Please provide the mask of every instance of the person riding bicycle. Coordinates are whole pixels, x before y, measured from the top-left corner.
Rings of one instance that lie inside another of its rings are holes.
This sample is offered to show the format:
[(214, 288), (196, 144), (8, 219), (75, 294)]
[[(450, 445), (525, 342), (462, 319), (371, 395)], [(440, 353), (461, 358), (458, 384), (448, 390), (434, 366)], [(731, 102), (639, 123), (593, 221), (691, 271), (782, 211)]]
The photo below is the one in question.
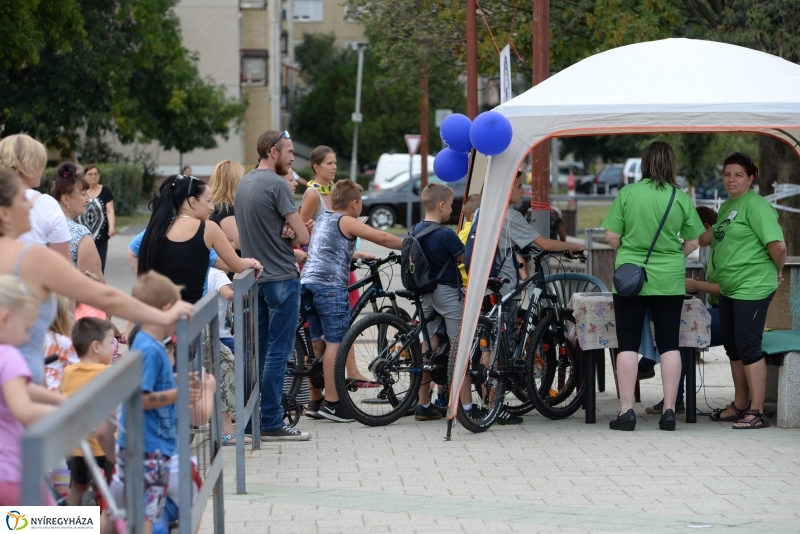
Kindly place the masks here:
[[(361, 196), (363, 190), (361, 186), (349, 180), (341, 180), (334, 185), (330, 194), (332, 210), (321, 214), (316, 221), (309, 245), (308, 259), (301, 274), (301, 304), (308, 312), (309, 331), (313, 342), (325, 336), (326, 345), (323, 357), (323, 375), (325, 384), (334, 384), (334, 365), (339, 345), (350, 324), (350, 308), (347, 289), (350, 278), (350, 266), (358, 237), (395, 250), (401, 250), (402, 241), (399, 237), (375, 229), (357, 220), (362, 211)], [(335, 422), (351, 422), (355, 419), (340, 402), (335, 387), (326, 387), (323, 399), (311, 399), (307, 413), (315, 412), (320, 416)], [(312, 390), (312, 397), (319, 394), (319, 390)]]

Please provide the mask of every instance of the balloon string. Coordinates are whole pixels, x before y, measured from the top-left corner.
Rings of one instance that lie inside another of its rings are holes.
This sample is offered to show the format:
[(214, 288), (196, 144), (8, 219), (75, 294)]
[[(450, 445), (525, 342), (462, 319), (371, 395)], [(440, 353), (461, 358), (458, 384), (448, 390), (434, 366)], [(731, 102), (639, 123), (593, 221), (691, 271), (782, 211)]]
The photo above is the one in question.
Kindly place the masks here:
[(509, 37), (508, 44), (513, 48), (516, 55), (520, 61), (524, 61), (517, 49), (511, 38), (514, 34), (513, 31), (515, 19), (519, 3), (519, 0), (517, 0), (515, 4), (514, 11), (511, 21), (511, 25), (509, 33)]
[(495, 39), (486, 19), (484, 12), (478, 0), (475, 0), (482, 18), (497, 51), (498, 55), (500, 54), (500, 50)]

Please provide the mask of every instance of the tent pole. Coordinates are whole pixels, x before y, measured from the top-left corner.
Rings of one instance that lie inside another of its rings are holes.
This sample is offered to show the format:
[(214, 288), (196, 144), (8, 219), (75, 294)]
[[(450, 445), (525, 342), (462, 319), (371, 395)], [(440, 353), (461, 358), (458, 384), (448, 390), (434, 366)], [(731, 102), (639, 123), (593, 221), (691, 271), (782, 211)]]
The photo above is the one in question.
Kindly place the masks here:
[(477, 38), (476, 32), (477, 20), (476, 15), (477, 5), (476, 0), (467, 0), (467, 15), (466, 13), (467, 27), (466, 37), (467, 47), (466, 51), (467, 59), (466, 63), (467, 77), (466, 91), (467, 93), (467, 111), (466, 115), (473, 121), (478, 115), (477, 87)]

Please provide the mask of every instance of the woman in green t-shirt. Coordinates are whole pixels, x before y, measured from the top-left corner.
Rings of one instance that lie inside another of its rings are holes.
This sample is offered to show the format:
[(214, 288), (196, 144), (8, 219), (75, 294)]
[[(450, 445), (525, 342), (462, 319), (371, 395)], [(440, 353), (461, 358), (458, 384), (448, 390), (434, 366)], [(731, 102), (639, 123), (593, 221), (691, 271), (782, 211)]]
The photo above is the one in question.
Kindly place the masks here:
[(713, 411), (710, 417), (716, 421), (736, 421), (733, 429), (752, 429), (768, 427), (769, 423), (763, 411), (766, 384), (767, 370), (762, 351), (762, 338), (768, 307), (780, 281), (780, 276), (786, 257), (786, 248), (776, 209), (751, 189), (758, 176), (758, 169), (749, 156), (743, 153), (735, 153), (725, 160), (723, 170), (724, 187), (731, 197), (720, 208), (717, 224), (713, 226), (712, 254), (710, 260), (714, 266), (714, 277), (720, 288), (719, 306), (723, 343), (730, 361), (735, 390), (735, 400), (726, 408)]
[(698, 237), (705, 230), (689, 197), (676, 187), (676, 158), (672, 147), (665, 142), (655, 141), (646, 148), (642, 157), (642, 181), (622, 187), (602, 224), (606, 231), (607, 242), (617, 251), (616, 268), (624, 263), (643, 264), (668, 205), (674, 189), (674, 200), (646, 267), (647, 280), (638, 296), (627, 298), (614, 293), (613, 297), (618, 341), (617, 372), (621, 408), (619, 416), (608, 424), (613, 430), (634, 430), (636, 422), (633, 408), (638, 355), (645, 314), (650, 308), (655, 326), (656, 345), (661, 355), (661, 368), (664, 398), (663, 412), (659, 425), (662, 430), (675, 430), (675, 404), (681, 372), (681, 359), (679, 349), (679, 327), (685, 289), (685, 256), (698, 248)]

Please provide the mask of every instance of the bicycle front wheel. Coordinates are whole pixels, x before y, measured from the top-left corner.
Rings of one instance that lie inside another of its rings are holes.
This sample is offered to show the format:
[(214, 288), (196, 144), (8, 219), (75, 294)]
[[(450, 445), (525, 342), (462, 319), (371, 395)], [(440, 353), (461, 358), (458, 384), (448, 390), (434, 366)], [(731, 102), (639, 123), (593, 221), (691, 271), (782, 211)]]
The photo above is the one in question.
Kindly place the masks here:
[(529, 391), (534, 405), (541, 414), (550, 419), (562, 419), (570, 416), (582, 405), (585, 393), (585, 383), (583, 375), (581, 352), (574, 340), (570, 336), (570, 332), (574, 332), (575, 322), (571, 313), (562, 310), (562, 321), (557, 321), (555, 312), (551, 310), (542, 319), (532, 335), (532, 341), (528, 348), (529, 374)]
[[(470, 349), (465, 378), (465, 387), (469, 387), (471, 396), (472, 406), (470, 410), (465, 410), (458, 392), (454, 396), (458, 403), (457, 419), (462, 426), (473, 433), (485, 432), (495, 421), (503, 403), (507, 381), (498, 374), (506, 371), (506, 352), (499, 347), (495, 350), (496, 340), (494, 323), (486, 317), (480, 317)], [(448, 370), (448, 383), (451, 384), (454, 375), (459, 336), (457, 335), (451, 349)]]
[[(355, 420), (367, 426), (381, 426), (389, 424), (402, 417), (417, 399), (422, 376), (422, 358), (419, 342), (414, 338), (408, 323), (396, 315), (384, 313), (370, 314), (355, 323), (344, 336), (337, 353), (334, 372), (335, 387), (340, 400), (353, 415)], [(371, 378), (367, 381), (347, 379), (347, 362), (349, 353), (354, 357), (354, 362), (361, 374)]]

